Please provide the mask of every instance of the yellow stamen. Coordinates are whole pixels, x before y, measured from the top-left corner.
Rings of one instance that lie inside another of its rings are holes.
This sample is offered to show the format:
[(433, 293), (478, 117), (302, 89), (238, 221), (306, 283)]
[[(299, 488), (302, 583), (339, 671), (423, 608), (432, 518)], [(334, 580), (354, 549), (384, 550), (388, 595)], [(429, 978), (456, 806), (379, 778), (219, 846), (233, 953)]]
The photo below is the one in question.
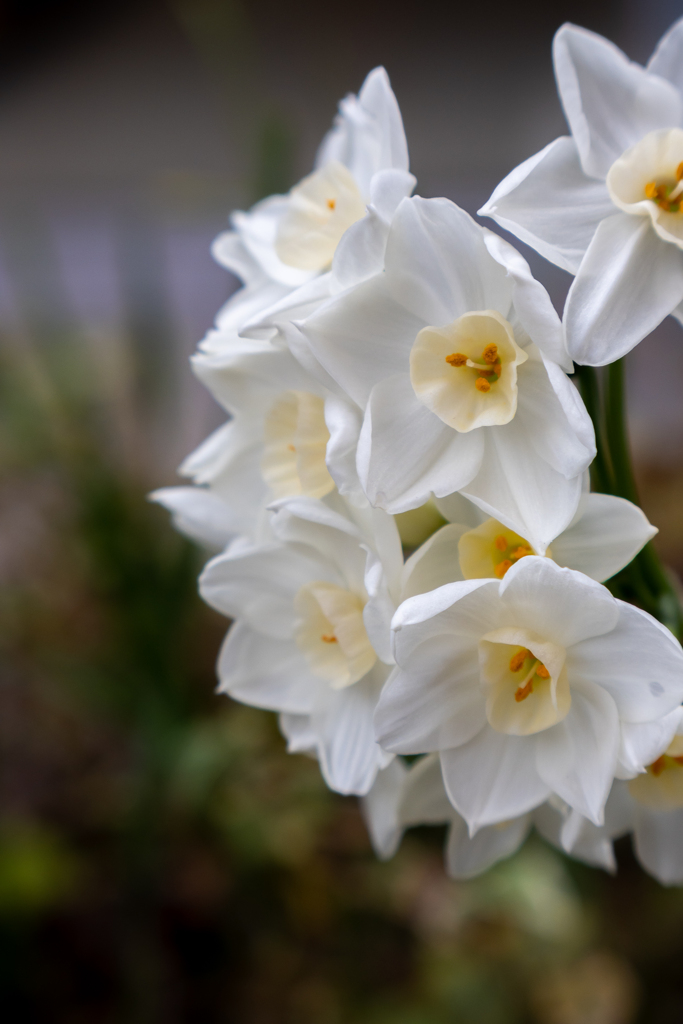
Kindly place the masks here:
[(484, 377), (480, 377), (475, 381), (475, 386), (477, 390), (483, 393), (488, 393), (491, 389), (491, 384)]
[(465, 354), (459, 353), (454, 353), (445, 357), (445, 361), (450, 365), (455, 367), (459, 367), (467, 365), (468, 358)]
[(508, 544), (506, 537), (503, 535), (498, 535), (495, 539), (494, 543), (497, 550), (501, 552), (506, 551)]
[(522, 546), (519, 546), (515, 551), (511, 553), (511, 559), (518, 560), (522, 558), (531, 554), (530, 548)]
[(511, 657), (509, 665), (510, 671), (514, 673), (518, 672), (523, 666), (525, 661), (532, 656), (529, 650), (522, 648)]
[(550, 679), (550, 673), (545, 666), (541, 662), (536, 669), (536, 674), (539, 678), (544, 679)]
[(486, 346), (483, 352), (483, 357), (485, 362), (492, 365), (498, 361), (498, 350), (497, 345), (492, 343)]
[(656, 183), (653, 181), (646, 184), (645, 189), (645, 194), (648, 199), (655, 200), (658, 195), (658, 189)]
[(332, 635), (327, 635), (323, 634), (320, 639), (325, 643), (331, 644), (338, 642), (336, 636)]
[(498, 579), (502, 579), (506, 573), (511, 567), (513, 563), (510, 559), (505, 559), (494, 567), (494, 571), (495, 575)]
[(533, 685), (533, 676), (523, 685), (522, 685), (515, 691), (514, 698), (516, 702), (520, 702), (524, 700), (532, 693)]

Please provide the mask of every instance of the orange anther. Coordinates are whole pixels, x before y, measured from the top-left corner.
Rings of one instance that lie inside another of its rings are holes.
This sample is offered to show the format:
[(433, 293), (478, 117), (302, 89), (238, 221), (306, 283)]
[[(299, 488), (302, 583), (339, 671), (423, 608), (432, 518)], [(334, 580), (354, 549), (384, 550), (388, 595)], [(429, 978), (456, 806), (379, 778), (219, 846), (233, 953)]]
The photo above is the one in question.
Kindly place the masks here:
[(462, 353), (454, 353), (445, 357), (445, 361), (452, 366), (457, 367), (461, 367), (466, 365), (468, 357)]
[(658, 189), (656, 184), (653, 180), (645, 185), (645, 194), (647, 198), (652, 200), (656, 200), (658, 196)]
[(321, 636), (321, 640), (325, 643), (330, 644), (338, 642), (336, 636), (332, 635), (323, 635)]
[(546, 667), (541, 663), (539, 663), (536, 669), (536, 674), (539, 678), (544, 679), (550, 679), (550, 673)]
[(676, 173), (676, 179), (679, 181), (683, 179), (683, 162), (682, 162), (677, 166)]
[(484, 349), (483, 356), (485, 362), (492, 365), (498, 361), (498, 350), (497, 345), (492, 343), (487, 345)]
[(480, 377), (475, 381), (475, 386), (479, 392), (485, 393), (489, 392), (491, 388), (491, 384), (484, 377)]
[(509, 665), (510, 671), (514, 673), (518, 672), (523, 667), (524, 663), (531, 655), (527, 649), (522, 648), (511, 657)]
[(663, 772), (666, 766), (665, 756), (663, 755), (650, 765), (650, 770), (653, 775), (658, 776)]
[(513, 563), (509, 559), (505, 559), (499, 563), (494, 567), (494, 574), (498, 579), (502, 579), (506, 573)]
[(336, 206), (336, 200), (334, 199), (328, 199), (327, 204), (327, 205), (330, 210), (334, 210)]
[(523, 686), (521, 686), (515, 691), (514, 698), (516, 702), (520, 702), (526, 699), (532, 692), (532, 681), (531, 679)]
[(497, 550), (501, 552), (506, 550), (508, 546), (508, 541), (504, 535), (498, 535), (495, 539), (494, 543)]
[(291, 444), (287, 444), (287, 449), (291, 452), (295, 452), (296, 450), (295, 446), (290, 443)]
[(512, 560), (518, 560), (522, 558), (531, 554), (530, 548), (523, 546), (519, 546), (511, 555)]

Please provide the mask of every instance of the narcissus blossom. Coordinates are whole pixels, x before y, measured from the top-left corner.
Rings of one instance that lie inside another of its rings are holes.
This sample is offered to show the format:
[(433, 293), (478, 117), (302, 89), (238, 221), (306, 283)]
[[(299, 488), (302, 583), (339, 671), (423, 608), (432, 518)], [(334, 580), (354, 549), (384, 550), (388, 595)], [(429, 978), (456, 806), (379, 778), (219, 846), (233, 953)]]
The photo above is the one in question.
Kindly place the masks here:
[(531, 556), (518, 561), (501, 580), (473, 580), (450, 584), (404, 602), (394, 618), (396, 671), (382, 693), (376, 715), (377, 740), (387, 749), (404, 754), (439, 752), (448, 796), (473, 833), (481, 827), (514, 818), (540, 805), (553, 794), (597, 824), (602, 824), (605, 803), (614, 775), (636, 774), (645, 764), (637, 760), (638, 732), (672, 711), (683, 697), (683, 651), (670, 632), (645, 613), (613, 598), (606, 588), (575, 571), (557, 566), (551, 559)]
[(553, 51), (556, 79), (571, 136), (559, 138), (515, 169), (494, 192), (479, 214), (491, 217), (557, 265), (576, 275), (568, 296), (565, 314), (567, 342), (572, 358), (583, 364), (604, 365), (627, 353), (670, 313), (683, 321), (683, 46), (683, 18), (664, 35), (646, 68), (630, 62), (620, 50), (599, 35), (571, 25), (562, 26), (555, 37)]
[(581, 476), (594, 455), (593, 428), (577, 392), (562, 368), (572, 368), (563, 343), (560, 323), (545, 290), (532, 277), (524, 260), (506, 242), (479, 227), (468, 215), (448, 200), (403, 199), (391, 223), (382, 271), (326, 303), (298, 325), (316, 359), (344, 392), (365, 412), (357, 453), (358, 476), (371, 503), (396, 514), (419, 506), (433, 493), (439, 498), (460, 490), (487, 512), (529, 538), (539, 552), (573, 519), (581, 493)]
[[(259, 202), (249, 211), (232, 214), (232, 230), (219, 235), (212, 248), (215, 259), (245, 282), (245, 286), (221, 309), (216, 322), (220, 331), (241, 331), (243, 326), (330, 268), (338, 243), (347, 229), (365, 215), (366, 204), (372, 201), (374, 178), (381, 176), (374, 189), (409, 195), (415, 180), (408, 172), (408, 153), (400, 111), (383, 67), (370, 72), (357, 98), (351, 94), (341, 102), (338, 118), (319, 148), (314, 171), (293, 188), (288, 195), (274, 195)], [(220, 335), (211, 336), (208, 343), (217, 345)]]
[(370, 510), (355, 521), (313, 499), (293, 499), (272, 516), (273, 543), (254, 545), (238, 541), (207, 565), (200, 579), (200, 592), (207, 602), (234, 620), (218, 660), (219, 689), (244, 703), (281, 711), (281, 726), (289, 741), (289, 749), (316, 753), (328, 785), (342, 792), (366, 793), (378, 770), (392, 759), (374, 740), (372, 718), (379, 693), (391, 669), (389, 625), (395, 603), (387, 599), (387, 592), (396, 589), (402, 561), (397, 531), (391, 517)]
[[(575, 569), (600, 582), (604, 582), (625, 567), (657, 532), (639, 507), (624, 499), (599, 493), (583, 493), (576, 514), (569, 527), (552, 540), (544, 555), (560, 565)], [(430, 565), (438, 568), (440, 576), (428, 589), (434, 589), (443, 583), (459, 580), (496, 577), (501, 580), (510, 568), (522, 558), (538, 554), (529, 541), (493, 518), (485, 518), (483, 513), (457, 495), (458, 501), (448, 498), (438, 504), (445, 517), (456, 520), (438, 529), (412, 556), (413, 562), (427, 557)]]
[(322, 498), (336, 491), (336, 484), (327, 466), (329, 450), (343, 492), (358, 493), (360, 489), (355, 476), (355, 446), (360, 426), (359, 416), (349, 402), (330, 393), (298, 363), (286, 348), (273, 346), (269, 341), (255, 341), (235, 337), (231, 346), (221, 353), (200, 353), (192, 358), (194, 371), (232, 417), (185, 460), (180, 471), (201, 486), (196, 488), (168, 488), (154, 493), (153, 498), (171, 509), (183, 524), (190, 524), (190, 533), (211, 546), (216, 530), (217, 500), (222, 501), (223, 544), (236, 535), (263, 538), (268, 516), (266, 508), (274, 500), (301, 495)]
[(676, 708), (646, 735), (647, 747), (640, 752), (648, 762), (646, 771), (629, 781), (615, 781), (606, 805), (604, 826), (598, 827), (573, 811), (567, 818), (562, 831), (562, 845), (567, 853), (591, 863), (597, 863), (596, 852), (601, 849), (608, 851), (606, 868), (614, 870), (615, 865), (612, 847), (613, 840), (632, 832), (635, 853), (644, 868), (664, 885), (683, 885), (683, 708)]

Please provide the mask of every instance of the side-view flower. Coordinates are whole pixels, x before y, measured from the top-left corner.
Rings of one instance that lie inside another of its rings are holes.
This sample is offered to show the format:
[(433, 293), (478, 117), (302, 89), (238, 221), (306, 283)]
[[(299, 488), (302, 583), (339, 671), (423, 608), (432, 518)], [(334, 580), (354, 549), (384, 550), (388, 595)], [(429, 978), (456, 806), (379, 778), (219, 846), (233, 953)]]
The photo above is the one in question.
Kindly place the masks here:
[(593, 33), (569, 24), (562, 27), (554, 39), (553, 56), (558, 89), (571, 134), (558, 139), (519, 166), (498, 186), (479, 214), (491, 217), (551, 261), (575, 275), (564, 312), (569, 354), (578, 362), (600, 367), (627, 353), (671, 313), (683, 322), (683, 114), (683, 18), (664, 35), (646, 68), (630, 62), (613, 44)]
[(585, 366), (573, 382), (574, 362), (599, 365), (621, 357), (670, 312), (683, 316), (683, 19), (663, 38), (646, 70), (632, 64), (605, 39), (569, 25), (559, 30), (554, 45), (556, 77), (571, 132), (510, 173), (481, 211), (575, 276), (562, 320), (517, 250), (447, 199), (414, 197), (400, 110), (382, 67), (371, 71), (357, 97), (346, 97), (310, 173), (285, 196), (272, 196), (232, 218), (232, 228), (214, 243), (214, 257), (245, 283), (223, 308), (193, 359), (193, 369), (230, 418), (182, 463), (190, 486), (162, 488), (151, 496), (172, 511), (177, 527), (214, 552), (199, 581), (203, 598), (233, 621), (218, 660), (219, 692), (277, 714), (290, 751), (314, 756), (330, 788), (360, 797), (372, 842), (380, 858), (393, 855), (406, 827), (447, 824), (446, 866), (451, 876), (468, 879), (518, 849), (533, 828), (558, 849), (590, 864), (615, 871), (614, 838), (631, 833), (639, 862), (664, 884), (683, 884), (683, 656), (678, 585), (649, 542), (657, 532), (640, 509), (628, 454), (621, 363), (609, 369), (607, 387)]

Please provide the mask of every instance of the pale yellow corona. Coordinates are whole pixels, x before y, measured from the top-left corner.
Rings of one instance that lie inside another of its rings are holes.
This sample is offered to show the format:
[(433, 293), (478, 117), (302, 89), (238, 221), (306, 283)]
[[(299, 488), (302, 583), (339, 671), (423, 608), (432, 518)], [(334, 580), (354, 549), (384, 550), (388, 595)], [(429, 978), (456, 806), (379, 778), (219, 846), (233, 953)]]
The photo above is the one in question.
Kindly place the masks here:
[(324, 400), (309, 392), (289, 391), (282, 394), (273, 405), (265, 418), (264, 431), (264, 450), (261, 463), (262, 475), (276, 498), (304, 495), (321, 498), (330, 493), (336, 486), (326, 467), (326, 447), (330, 436), (324, 419)]
[(312, 672), (336, 690), (353, 685), (366, 675), (376, 663), (377, 656), (369, 640), (363, 619), (364, 602), (358, 595), (334, 584), (320, 581), (307, 584), (300, 589), (295, 599), (295, 609), (299, 617), (299, 622), (295, 635), (296, 644), (305, 656)]
[(512, 326), (495, 310), (470, 311), (448, 325), (424, 328), (417, 336), (410, 353), (410, 378), (415, 393), (422, 403), (453, 429), (464, 432), (483, 426), (503, 425), (514, 418), (517, 407), (517, 368), (527, 360), (527, 355), (516, 343)]
[(275, 242), (276, 255), (286, 265), (304, 270), (321, 271), (330, 266), (338, 243), (345, 231), (365, 215), (365, 204), (351, 172), (341, 163), (332, 161), (304, 179), (289, 192), (287, 209), (279, 224)]

